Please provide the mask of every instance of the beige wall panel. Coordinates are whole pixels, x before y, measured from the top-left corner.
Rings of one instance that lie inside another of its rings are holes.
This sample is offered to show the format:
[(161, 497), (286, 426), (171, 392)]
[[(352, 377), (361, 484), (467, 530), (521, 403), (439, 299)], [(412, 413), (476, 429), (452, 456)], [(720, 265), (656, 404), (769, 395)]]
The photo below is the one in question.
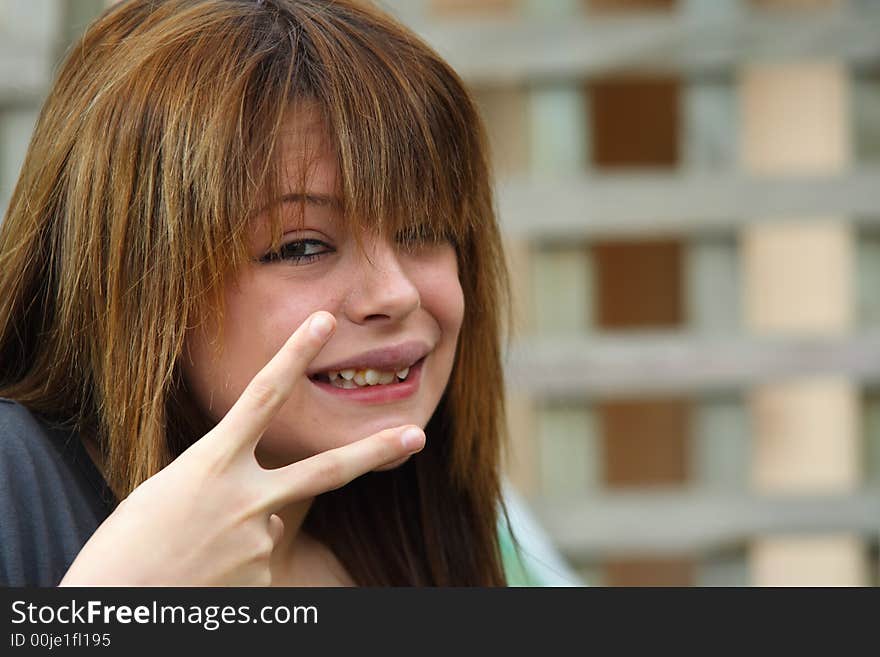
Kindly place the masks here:
[(786, 63), (747, 67), (741, 75), (742, 157), (745, 167), (752, 173), (777, 174), (785, 175), (835, 172), (841, 170), (850, 159), (849, 118), (846, 68), (841, 64), (818, 62), (814, 63)]
[[(524, 172), (529, 168), (528, 138), (529, 130), (529, 96), (523, 89), (503, 87), (478, 87), (471, 89), (489, 135), (492, 160), (497, 178)], [(507, 404), (507, 416), (509, 441), (505, 455), (503, 467), (506, 475), (517, 490), (526, 495), (537, 494), (539, 487), (539, 474), (535, 465), (538, 457), (535, 439), (535, 412), (532, 400), (516, 392), (508, 391)], [(510, 272), (514, 324), (512, 328), (514, 340), (533, 331), (530, 292), (530, 248), (527, 241), (504, 238), (504, 245), (508, 268)], [(455, 3), (446, 3), (449, 11)]]
[(756, 226), (744, 231), (741, 244), (744, 267), (743, 304), (749, 327), (753, 330), (766, 333), (831, 334), (843, 332), (852, 324), (855, 312), (853, 271), (854, 245), (851, 229), (841, 221), (791, 223)]
[[(507, 417), (509, 438), (503, 466), (506, 475), (517, 490), (526, 495), (537, 494), (539, 487), (539, 473), (536, 465), (538, 457), (535, 437), (536, 423), (533, 401), (527, 396), (508, 387), (507, 396)], [(513, 337), (514, 341), (533, 332), (532, 303), (530, 296), (531, 284), (529, 278), (530, 264), (530, 250), (528, 241), (505, 239), (504, 244), (506, 258), (511, 277), (511, 284), (514, 321)]]
[(762, 586), (861, 586), (867, 582), (869, 575), (860, 539), (849, 536), (797, 537), (780, 537), (769, 540), (756, 541), (750, 548), (750, 557), (753, 581)]
[[(758, 334), (837, 335), (846, 333), (854, 321), (853, 240), (849, 227), (841, 220), (804, 217), (805, 222), (749, 228), (742, 233), (744, 309), (746, 327)], [(835, 62), (797, 62), (747, 67), (740, 76), (741, 160), (747, 173), (776, 176), (834, 173), (844, 170), (851, 157), (846, 67)], [(752, 477), (755, 489), (764, 492), (828, 492), (857, 486), (860, 430), (857, 390), (848, 380), (831, 378), (763, 386), (750, 392), (750, 408), (755, 425)], [(866, 581), (864, 550), (857, 537), (794, 536), (782, 537), (766, 536), (752, 543), (750, 554), (753, 584), (764, 585), (858, 584)]]
[(493, 163), (498, 177), (525, 172), (528, 168), (530, 158), (528, 138), (530, 129), (529, 96), (525, 90), (515, 87), (478, 87), (471, 90), (483, 118), (489, 137)]
[[(489, 138), (493, 166), (498, 179), (527, 171), (529, 166), (529, 96), (525, 90), (514, 87), (474, 87), (471, 91), (483, 119)], [(507, 396), (507, 424), (509, 440), (505, 450), (502, 467), (505, 475), (514, 487), (523, 495), (535, 495), (539, 489), (539, 473), (536, 465), (538, 458), (535, 436), (535, 411), (533, 401), (526, 396), (508, 387)], [(514, 340), (533, 331), (530, 294), (530, 249), (527, 241), (504, 238), (504, 245), (508, 268), (510, 272), (514, 323), (512, 328)], [(443, 17), (467, 16), (490, 13), (508, 13), (516, 9), (514, 0), (485, 0), (478, 2), (455, 0), (431, 0), (428, 7), (435, 15)]]
[(780, 9), (821, 9), (830, 8), (839, 3), (839, 0), (750, 0), (748, 3), (758, 8), (775, 10)]
[(754, 430), (758, 436), (753, 453), (752, 480), (757, 490), (770, 493), (796, 492), (815, 493), (848, 491), (856, 487), (860, 473), (860, 414), (858, 400), (849, 382), (831, 378), (796, 382), (784, 385), (766, 386), (753, 391), (750, 400)]
[(503, 472), (513, 486), (525, 496), (538, 495), (540, 486), (539, 477), (540, 473), (536, 465), (539, 461), (538, 449), (535, 437), (537, 429), (535, 419), (536, 415), (532, 398), (515, 391), (507, 390), (507, 418), (510, 440), (504, 453)]
[(512, 328), (515, 339), (530, 335), (534, 332), (534, 301), (532, 297), (531, 262), (531, 247), (527, 240), (504, 237), (503, 240), (506, 262), (510, 275), (513, 317), (514, 324)]

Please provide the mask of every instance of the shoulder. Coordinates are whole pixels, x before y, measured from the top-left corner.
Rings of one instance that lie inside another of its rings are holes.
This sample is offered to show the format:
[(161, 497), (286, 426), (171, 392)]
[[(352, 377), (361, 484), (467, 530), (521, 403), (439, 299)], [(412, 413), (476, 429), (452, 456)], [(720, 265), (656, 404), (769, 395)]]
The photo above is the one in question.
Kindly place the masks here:
[(89, 459), (76, 433), (50, 421), (16, 401), (0, 397), (0, 494), (13, 495), (20, 498), (23, 491), (39, 488), (45, 490), (53, 486), (83, 488), (87, 486), (100, 491), (104, 482)]
[(42, 489), (54, 480), (55, 458), (48, 436), (35, 415), (22, 404), (0, 397), (0, 518), (0, 586), (43, 585), (49, 582), (43, 574), (46, 548), (39, 537), (50, 528), (45, 508), (48, 497)]
[(0, 397), (0, 528), (0, 586), (55, 586), (82, 546), (108, 512), (83, 468), (78, 452), (81, 448), (77, 435), (49, 422), (20, 403)]
[(68, 468), (66, 463), (67, 459), (61, 446), (56, 444), (58, 439), (39, 416), (20, 403), (0, 397), (0, 505), (26, 502), (33, 503), (32, 495), (37, 488), (44, 487), (63, 476)]
[(36, 420), (30, 410), (20, 403), (14, 400), (0, 397), (0, 431), (4, 431), (30, 425), (36, 424)]
[(8, 467), (31, 461), (34, 457), (47, 456), (51, 451), (51, 444), (45, 428), (31, 411), (18, 402), (4, 398), (0, 398), (0, 468), (5, 474), (9, 474)]

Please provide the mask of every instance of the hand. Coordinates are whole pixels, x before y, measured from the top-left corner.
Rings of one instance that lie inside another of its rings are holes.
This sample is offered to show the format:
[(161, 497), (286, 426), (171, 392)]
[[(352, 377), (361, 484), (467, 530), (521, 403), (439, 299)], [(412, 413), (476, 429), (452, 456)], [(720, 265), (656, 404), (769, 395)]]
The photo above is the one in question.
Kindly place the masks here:
[[(336, 327), (332, 313), (316, 312), (294, 332), (281, 349), (253, 379), (223, 419), (165, 468), (140, 484), (97, 529), (68, 570), (59, 586), (267, 586), (271, 584), (270, 556), (285, 527), (276, 512), (287, 505), (341, 487), (362, 474), (398, 463), (424, 446), (424, 433), (415, 424), (387, 429), (347, 445), (335, 448), (277, 469), (263, 469), (253, 453), (266, 428)], [(328, 321), (325, 334), (312, 330), (316, 322)]]

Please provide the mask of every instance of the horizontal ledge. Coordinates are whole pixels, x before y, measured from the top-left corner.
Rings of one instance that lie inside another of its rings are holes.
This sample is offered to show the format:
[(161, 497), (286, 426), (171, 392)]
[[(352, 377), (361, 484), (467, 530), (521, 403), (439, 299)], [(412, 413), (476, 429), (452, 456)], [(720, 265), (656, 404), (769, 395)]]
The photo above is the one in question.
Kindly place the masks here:
[[(715, 17), (659, 12), (609, 17), (578, 17), (555, 20), (511, 17), (411, 20), (409, 24), (469, 82), (477, 84), (503, 84), (560, 79), (580, 79), (618, 73), (682, 73), (696, 75), (729, 72), (745, 64), (770, 60), (840, 59), (863, 65), (880, 62), (880, 43), (875, 36), (880, 30), (880, 9), (850, 7), (823, 11), (787, 12), (735, 12)], [(0, 34), (0, 97), (25, 84), (38, 92), (46, 88), (41, 78), (48, 73), (44, 51), (6, 31)], [(39, 78), (33, 77), (35, 67), (40, 69)]]
[(505, 364), (505, 382), (509, 389), (525, 392), (536, 399), (564, 400), (621, 396), (633, 397), (661, 394), (705, 395), (715, 393), (732, 393), (761, 384), (819, 377), (841, 377), (864, 384), (880, 383), (880, 336), (873, 334), (836, 338), (783, 338), (707, 337), (697, 334), (676, 333), (672, 334), (643, 334), (627, 336), (569, 335), (523, 338), (513, 343)]
[(707, 74), (729, 71), (745, 64), (774, 60), (826, 58), (847, 60), (857, 63), (871, 63), (880, 58), (880, 41), (875, 37), (880, 29), (880, 12), (876, 8), (849, 8), (815, 11), (793, 12), (735, 12), (726, 16), (690, 16), (680, 13), (654, 13), (612, 17), (580, 16), (559, 20), (507, 17), (434, 20), (411, 26), (468, 81), (478, 84), (512, 83), (557, 78), (582, 78), (625, 72)]
[(52, 48), (42, 47), (13, 38), (9, 33), (0, 32), (0, 104), (19, 103), (22, 98), (39, 102), (50, 86), (54, 62)]
[(572, 560), (584, 560), (609, 555), (703, 554), (742, 546), (755, 537), (851, 533), (880, 537), (880, 490), (873, 488), (849, 493), (761, 496), (745, 493), (711, 491), (695, 488), (680, 492), (665, 491), (606, 493), (578, 499), (554, 500), (535, 498), (528, 499), (528, 506), (562, 552)]
[[(880, 61), (880, 41), (875, 37), (880, 29), (880, 9), (847, 7), (832, 10), (795, 12), (737, 11), (721, 16), (689, 16), (683, 13), (643, 12), (629, 16), (584, 16), (553, 20), (510, 17), (413, 20), (409, 24), (466, 79), (475, 83), (508, 83), (559, 78), (580, 78), (624, 72), (709, 74), (731, 70), (748, 63), (782, 59), (829, 58), (869, 64)], [(0, 34), (0, 61), (3, 75), (12, 73), (16, 81), (30, 73), (26, 70), (15, 72), (23, 62), (28, 70), (31, 63), (43, 67), (44, 52), (6, 30)]]
[(880, 166), (865, 166), (842, 174), (775, 177), (746, 176), (738, 173), (658, 172), (626, 173), (547, 178), (511, 177), (501, 180), (497, 185), (499, 219), (506, 234), (520, 238), (556, 240), (644, 236), (671, 234), (707, 234), (728, 233), (759, 222), (835, 217), (857, 217), (863, 221), (880, 221)]

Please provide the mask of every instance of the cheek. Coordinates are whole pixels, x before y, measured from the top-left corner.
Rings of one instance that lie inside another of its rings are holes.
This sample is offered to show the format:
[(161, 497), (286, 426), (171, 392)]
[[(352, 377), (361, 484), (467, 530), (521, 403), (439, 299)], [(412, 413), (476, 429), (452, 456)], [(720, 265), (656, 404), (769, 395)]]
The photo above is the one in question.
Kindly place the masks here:
[(465, 300), (454, 257), (450, 261), (423, 271), (423, 276), (419, 282), (420, 298), (423, 311), (431, 317), (439, 333), (439, 341), (433, 363), (433, 379), (431, 383), (434, 393), (435, 401), (437, 403), (448, 383), (449, 377), (452, 372), (465, 310)]
[(184, 358), (184, 374), (201, 408), (214, 420), (219, 420), (226, 414), (252, 379), (274, 356), (289, 337), (321, 303), (322, 299), (306, 290), (290, 291), (279, 285), (260, 285), (258, 281), (254, 281), (227, 294), (222, 347), (221, 354), (212, 353), (211, 344), (218, 336), (207, 337), (202, 331), (193, 331), (187, 338), (188, 357)]
[(437, 287), (435, 292), (439, 298), (431, 306), (436, 307), (437, 318), (443, 331), (457, 336), (462, 324), (464, 313), (464, 300), (462, 288), (456, 278), (443, 288)]
[(463, 291), (459, 278), (454, 256), (453, 255), (429, 270), (419, 286), (422, 307), (435, 318), (444, 334), (458, 335), (464, 317), (465, 303)]

